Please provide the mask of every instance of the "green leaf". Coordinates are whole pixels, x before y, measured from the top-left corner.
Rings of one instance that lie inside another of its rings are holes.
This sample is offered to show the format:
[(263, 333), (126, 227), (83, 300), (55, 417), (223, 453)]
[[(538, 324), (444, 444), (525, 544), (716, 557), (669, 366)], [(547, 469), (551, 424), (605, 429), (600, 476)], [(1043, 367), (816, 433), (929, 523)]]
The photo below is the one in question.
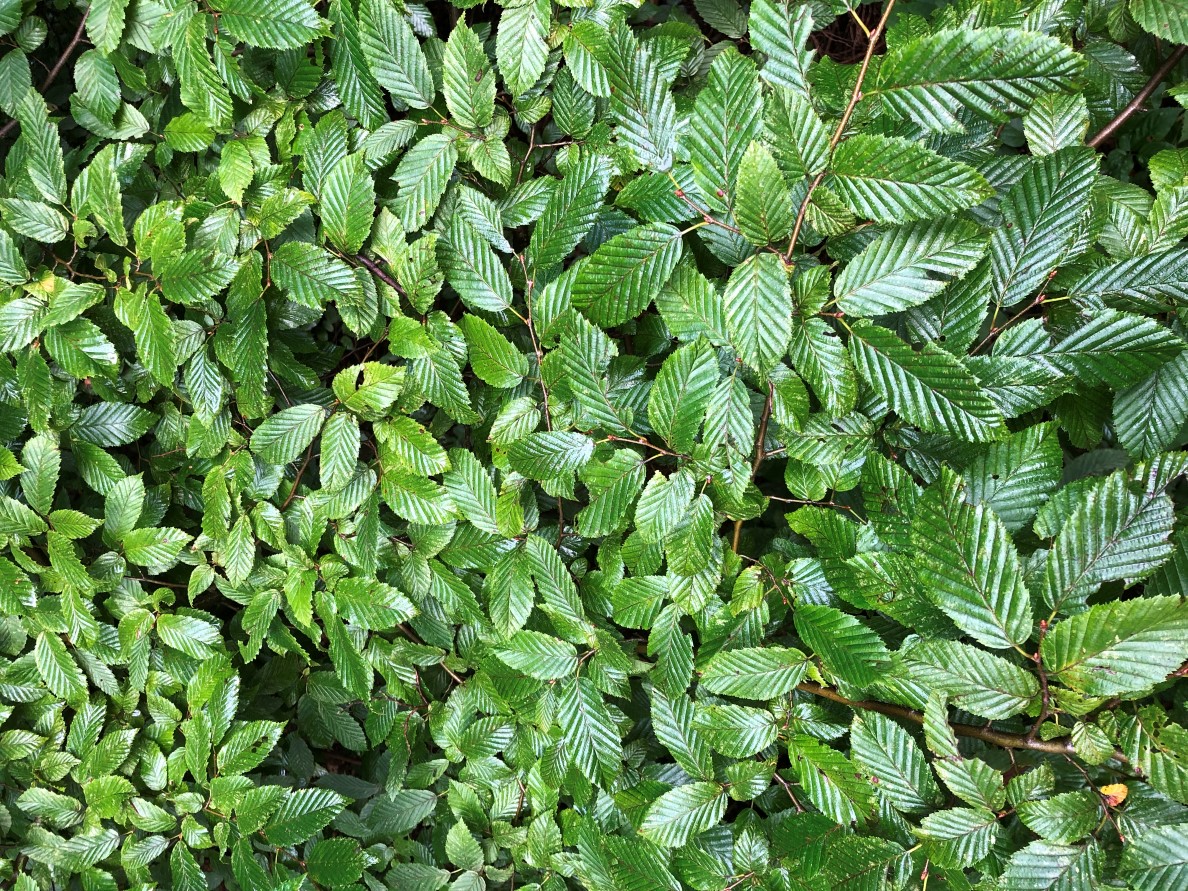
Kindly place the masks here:
[(801, 651), (791, 648), (768, 646), (724, 651), (713, 657), (701, 672), (700, 684), (713, 693), (760, 701), (772, 700), (791, 691), (804, 678), (807, 667), (807, 657)]
[(343, 252), (352, 254), (358, 252), (370, 233), (375, 209), (376, 197), (374, 185), (360, 154), (354, 154), (340, 160), (331, 170), (324, 185), (320, 201), (324, 231), (333, 245)]
[(731, 47), (716, 56), (710, 68), (706, 85), (698, 94), (687, 129), (681, 130), (681, 141), (688, 149), (696, 183), (704, 200), (713, 210), (724, 210), (731, 205), (744, 153), (760, 132), (762, 103), (754, 62)]
[(1080, 846), (1055, 845), (1042, 841), (1034, 841), (1012, 855), (999, 883), (1005, 891), (1088, 891), (1099, 886), (1102, 868), (1101, 853), (1094, 842)]
[(513, 443), (508, 452), (509, 461), (514, 469), (530, 479), (546, 480), (578, 470), (589, 461), (593, 451), (593, 440), (583, 435), (571, 432), (551, 431), (533, 433)]
[(572, 644), (536, 631), (519, 630), (505, 643), (495, 650), (497, 657), (511, 667), (539, 680), (554, 680), (573, 674), (578, 664), (576, 650)]
[(459, 821), (452, 826), (446, 837), (446, 853), (449, 861), (460, 869), (476, 871), (482, 868), (485, 860), (482, 848), (472, 835), (465, 822)]
[(964, 710), (989, 719), (1004, 719), (1028, 710), (1040, 695), (1040, 688), (1035, 676), (1003, 658), (958, 641), (924, 640), (905, 648), (897, 655), (909, 671), (911, 679), (928, 689), (942, 692), (951, 703)]
[(1188, 846), (1185, 841), (1188, 824), (1181, 823), (1176, 825), (1160, 826), (1146, 830), (1125, 847), (1120, 866), (1120, 872), (1132, 886), (1140, 891), (1153, 891), (1157, 889), (1174, 887), (1188, 880)]
[(843, 141), (835, 149), (827, 182), (855, 213), (881, 222), (898, 223), (942, 217), (977, 205), (993, 193), (985, 179), (968, 165), (941, 156), (919, 144), (907, 140), (871, 135), (857, 135)]
[(402, 224), (407, 231), (414, 231), (423, 227), (434, 213), (444, 193), (457, 161), (457, 151), (451, 136), (444, 134), (430, 134), (417, 142), (403, 157), (391, 177), (399, 186), (395, 208)]
[(862, 774), (856, 771), (852, 762), (841, 753), (809, 736), (798, 734), (788, 744), (790, 761), (809, 800), (828, 817), (840, 824), (848, 824), (865, 819), (874, 809), (873, 788)]
[(128, 0), (96, 0), (91, 5), (86, 21), (86, 34), (95, 48), (104, 53), (111, 53), (118, 47), (125, 28)]
[(86, 678), (59, 637), (53, 634), (43, 632), (38, 635), (34, 651), (34, 657), (38, 672), (45, 684), (53, 694), (70, 703), (76, 703), (86, 698), (88, 686)]
[(926, 431), (940, 432), (975, 441), (996, 439), (1003, 423), (1000, 413), (978, 381), (957, 358), (928, 342), (918, 352), (889, 330), (866, 323), (854, 325), (850, 345), (850, 351), (855, 367), (871, 388), (908, 422)]
[(320, 886), (333, 888), (349, 886), (358, 881), (362, 875), (367, 863), (367, 859), (358, 842), (349, 838), (332, 838), (316, 841), (310, 850), (306, 862), (309, 878)]
[(731, 273), (723, 296), (724, 318), (731, 342), (739, 356), (745, 363), (762, 372), (771, 371), (786, 351), (791, 332), (792, 303), (787, 271), (780, 257), (769, 253), (761, 253), (753, 256)]
[(928, 488), (918, 503), (912, 525), (912, 541), (918, 555), (919, 577), (933, 601), (961, 628), (987, 647), (1005, 648), (1024, 643), (1032, 633), (1031, 599), (1024, 582), (1018, 553), (1003, 524), (986, 504), (972, 505), (965, 501), (962, 480), (944, 468), (938, 481)]
[(717, 784), (706, 782), (694, 782), (672, 789), (659, 797), (649, 808), (640, 827), (640, 833), (663, 847), (670, 848), (681, 847), (719, 822), (725, 814), (728, 800), (723, 788)]
[(870, 686), (890, 665), (889, 652), (880, 637), (858, 619), (830, 606), (806, 604), (795, 609), (794, 617), (797, 633), (808, 647), (819, 657), (830, 672), (859, 687)]
[(344, 809), (347, 800), (337, 792), (322, 788), (309, 788), (289, 792), (262, 831), (271, 844), (281, 846), (300, 844), (325, 827)]
[(926, 813), (943, 802), (943, 795), (915, 741), (899, 724), (876, 712), (856, 712), (851, 728), (851, 740), (854, 756), (878, 781), (878, 788), (896, 810), (906, 813)]
[(952, 808), (933, 813), (924, 818), (917, 833), (925, 842), (931, 857), (942, 866), (966, 868), (988, 856), (998, 835), (998, 826), (995, 814), (989, 810), (962, 808)]
[(738, 167), (735, 215), (742, 234), (755, 245), (764, 246), (786, 238), (792, 229), (796, 214), (785, 180), (770, 151), (761, 142), (752, 142), (743, 155)]
[(1154, 0), (1129, 0), (1129, 12), (1140, 25), (1150, 33), (1179, 44), (1188, 43), (1188, 5), (1182, 0), (1167, 0), (1161, 3)]
[(451, 114), (459, 125), (468, 128), (480, 128), (490, 124), (493, 116), (496, 92), (495, 74), (479, 39), (467, 25), (459, 24), (452, 31), (446, 45), (443, 61), (443, 94)]
[(1000, 205), (1004, 224), (995, 228), (991, 236), (990, 253), (994, 299), (1000, 305), (1011, 306), (1032, 295), (1062, 260), (1076, 235), (1076, 228), (1086, 208), (1096, 176), (1097, 159), (1092, 151), (1078, 146), (1056, 152), (1032, 163), (1017, 182), (1004, 193)]
[(527, 254), (530, 268), (544, 270), (554, 266), (567, 257), (595, 223), (610, 181), (612, 168), (608, 160), (599, 154), (584, 154), (550, 194), (533, 229)]
[(566, 752), (573, 766), (592, 782), (611, 782), (619, 774), (621, 767), (622, 749), (619, 735), (601, 697), (588, 678), (579, 677), (561, 686), (557, 696), (556, 724), (565, 735)]
[(510, 307), (513, 299), (512, 286), (506, 270), (489, 245), (463, 217), (457, 215), (452, 218), (449, 228), (438, 243), (440, 260), (447, 279), (470, 309), (500, 312)]
[(986, 240), (975, 226), (961, 221), (940, 223), (917, 223), (894, 229), (874, 241), (846, 266), (835, 281), (834, 290), (838, 307), (849, 315), (873, 317), (901, 311), (926, 302), (934, 297), (952, 281), (962, 278), (978, 263), (986, 249)]
[(360, 6), (361, 45), (371, 71), (378, 83), (390, 92), (393, 97), (414, 108), (428, 108), (432, 103), (436, 93), (432, 77), (421, 47), (411, 27), (390, 0), (364, 0)]
[(1188, 659), (1188, 604), (1178, 597), (1152, 597), (1143, 599), (1098, 604), (1079, 614), (1055, 624), (1042, 643), (1041, 654), (1048, 673), (1061, 683), (1086, 695), (1107, 696), (1147, 689), (1165, 678)]
[(813, 54), (805, 47), (814, 25), (811, 8), (806, 6), (791, 7), (769, 0), (756, 0), (750, 6), (749, 29), (752, 45), (767, 57), (760, 71), (763, 79), (771, 83), (807, 95), (809, 86), (808, 71)]
[(1149, 574), (1171, 554), (1170, 537), (1174, 520), (1172, 504), (1168, 496), (1158, 489), (1143, 491), (1130, 483), (1126, 472), (1111, 474), (1100, 486), (1081, 491), (1072, 505), (1072, 510), (1053, 542), (1045, 563), (1042, 590), (1044, 601), (1055, 612), (1074, 611), (1106, 582), (1121, 579), (1137, 580)]
[(634, 318), (645, 310), (670, 277), (682, 254), (681, 234), (674, 227), (663, 224), (645, 224), (615, 236), (598, 248), (587, 263), (581, 266), (573, 282), (572, 300), (594, 324), (606, 327), (616, 326)]
[(360, 451), (361, 437), (359, 423), (354, 416), (346, 412), (336, 412), (327, 419), (321, 432), (320, 475), (323, 487), (331, 491), (338, 491), (345, 487), (354, 475)]
[(992, 27), (944, 29), (906, 41), (883, 60), (874, 89), (865, 92), (868, 97), (880, 99), (887, 110), (898, 116), (911, 118), (931, 129), (958, 130), (965, 112), (999, 122), (1024, 109), (1038, 96), (1071, 88), (1083, 65), (1079, 56), (1054, 37), (1034, 31)]
[(551, 4), (542, 0), (524, 0), (506, 7), (501, 11), (496, 41), (496, 58), (505, 83), (513, 96), (519, 96), (533, 87), (544, 72), (547, 61), (549, 47), (547, 41), (551, 16)]
[(527, 358), (492, 326), (476, 316), (466, 315), (459, 322), (466, 338), (471, 366), (480, 379), (492, 386), (503, 388), (513, 387), (522, 381), (529, 371)]
[(301, 47), (323, 33), (323, 23), (308, 0), (215, 0), (211, 6), (220, 12), (219, 22), (235, 37), (252, 46), (280, 49)]
[(1119, 389), (1151, 374), (1168, 361), (1183, 354), (1185, 342), (1152, 319), (1107, 308), (1095, 315), (1062, 340), (1046, 355), (1051, 363), (1064, 372), (1074, 375), (1091, 385), (1104, 385)]
[(349, 302), (359, 302), (362, 298), (361, 288), (349, 266), (312, 243), (292, 241), (280, 246), (269, 260), (269, 270), (276, 283), (296, 302), (311, 309), (320, 309), (334, 301), (345, 298)]
[(717, 357), (708, 343), (703, 339), (676, 350), (663, 364), (650, 391), (648, 405), (648, 419), (653, 429), (675, 452), (686, 453), (691, 451), (705, 415), (710, 397), (718, 378)]
[(287, 464), (297, 459), (310, 445), (322, 426), (326, 413), (321, 406), (314, 404), (300, 404), (283, 409), (265, 420), (253, 432), (251, 438), (251, 450), (263, 461), (273, 464)]

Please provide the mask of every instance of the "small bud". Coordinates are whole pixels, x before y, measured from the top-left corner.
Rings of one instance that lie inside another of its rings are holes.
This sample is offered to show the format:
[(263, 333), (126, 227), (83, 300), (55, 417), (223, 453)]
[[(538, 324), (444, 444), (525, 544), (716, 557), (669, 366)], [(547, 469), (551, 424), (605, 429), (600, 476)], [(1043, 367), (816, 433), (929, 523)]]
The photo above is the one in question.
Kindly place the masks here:
[(717, 189), (716, 192), (717, 197), (724, 197), (725, 193), (722, 189)]
[(679, 198), (684, 198), (685, 196), (683, 189), (677, 188), (674, 192), (675, 196)]

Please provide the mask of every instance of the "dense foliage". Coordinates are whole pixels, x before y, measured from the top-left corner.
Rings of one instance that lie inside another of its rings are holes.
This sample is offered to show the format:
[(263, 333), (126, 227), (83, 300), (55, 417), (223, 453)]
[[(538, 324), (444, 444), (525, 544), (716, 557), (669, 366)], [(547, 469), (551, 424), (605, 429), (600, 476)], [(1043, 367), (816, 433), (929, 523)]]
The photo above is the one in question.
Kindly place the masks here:
[(0, 885), (7, 889), (504, 889), (856, 891), (916, 887), (1010, 891), (1188, 888), (1188, 522), (1187, 495), (1188, 149), (1182, 149), (1186, 0), (902, 0), (847, 9), (844, 1), (706, 0), (657, 7), (607, 0), (465, 2), (253, 0), (0, 1), (0, 679)]

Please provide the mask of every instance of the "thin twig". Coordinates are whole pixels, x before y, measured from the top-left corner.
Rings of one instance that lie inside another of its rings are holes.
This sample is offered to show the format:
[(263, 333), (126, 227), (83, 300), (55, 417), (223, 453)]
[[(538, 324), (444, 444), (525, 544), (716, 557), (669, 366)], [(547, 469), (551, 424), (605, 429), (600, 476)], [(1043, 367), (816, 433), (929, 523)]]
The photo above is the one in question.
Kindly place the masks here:
[[(838, 145), (858, 103), (862, 98), (862, 87), (876, 46), (885, 29), (896, 0), (889, 0), (881, 17), (874, 30), (870, 32), (867, 48), (847, 106), (830, 140), (829, 147), (830, 154)], [(790, 261), (794, 251), (814, 192), (824, 179), (826, 172), (821, 170), (812, 181), (799, 209), (785, 256), (786, 261)]]
[[(62, 70), (69, 58), (85, 36), (85, 26), (90, 10), (90, 6), (83, 13), (82, 17), (71, 40), (55, 64), (48, 73), (40, 88), (40, 92), (44, 94), (54, 82)], [(18, 120), (12, 119), (0, 129), (0, 139), (5, 138), (17, 124)]]
[(307, 452), (303, 463), (298, 471), (289, 494), (280, 508), (281, 513), (285, 511), (295, 497), (301, 479), (309, 465), (312, 458), (312, 444), (307, 448)]
[[(1069, 757), (1076, 754), (1071, 743), (1058, 740), (1044, 740), (1029, 738), (1026, 734), (1009, 733), (972, 725), (957, 723), (948, 723), (956, 736), (977, 739), (1007, 749), (1022, 749)], [(852, 708), (873, 711), (911, 721), (923, 725), (924, 713), (907, 707), (873, 700), (852, 700), (830, 689), (811, 682), (803, 682), (797, 686), (797, 690), (831, 700)], [(1110, 757), (1122, 763), (1128, 763), (1128, 759), (1122, 751), (1115, 750)]]
[(1051, 714), (1050, 707), (1050, 694), (1047, 673), (1042, 660), (1042, 644), (1049, 627), (1047, 620), (1041, 620), (1039, 624), (1039, 637), (1035, 653), (1031, 657), (1036, 665), (1041, 691), (1041, 707), (1038, 717), (1027, 734), (1027, 739), (1034, 739), (1043, 724)]
[[(754, 446), (755, 456), (752, 466), (751, 475), (753, 480), (766, 456), (764, 446), (769, 420), (773, 409), (774, 391), (774, 384), (769, 381), (768, 390), (757, 433)], [(732, 550), (738, 554), (743, 519), (737, 519), (734, 524), (732, 540)]]
[(379, 265), (369, 258), (362, 254), (357, 254), (355, 257), (359, 264), (363, 266), (377, 278), (397, 291), (398, 294), (407, 299), (407, 295), (405, 291), (394, 278), (382, 269)]
[(1156, 71), (1148, 82), (1122, 110), (1107, 124), (1085, 143), (1089, 146), (1095, 148), (1110, 137), (1137, 111), (1144, 105), (1163, 80), (1167, 77), (1188, 51), (1188, 46), (1180, 45)]

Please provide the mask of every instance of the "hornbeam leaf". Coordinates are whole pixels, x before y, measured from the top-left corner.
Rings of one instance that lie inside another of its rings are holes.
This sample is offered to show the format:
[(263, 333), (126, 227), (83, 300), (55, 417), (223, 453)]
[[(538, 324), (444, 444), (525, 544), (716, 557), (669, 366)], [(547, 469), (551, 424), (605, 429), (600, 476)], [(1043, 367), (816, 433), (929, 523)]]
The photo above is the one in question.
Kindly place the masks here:
[(657, 375), (649, 395), (648, 415), (651, 426), (673, 450), (682, 453), (690, 452), (705, 416), (709, 400), (718, 379), (718, 359), (707, 341), (702, 339), (677, 350), (667, 359)]
[(756, 0), (750, 6), (749, 29), (752, 44), (767, 57), (760, 72), (764, 80), (786, 88), (807, 97), (809, 85), (808, 69), (814, 53), (805, 47), (813, 27), (812, 8), (808, 6), (791, 7), (771, 0)]
[(1044, 639), (1040, 650), (1048, 674), (1061, 683), (1088, 696), (1108, 696), (1142, 690), (1162, 681), (1188, 659), (1188, 602), (1177, 596), (1151, 598), (1099, 604), (1082, 613), (1057, 623)]
[(889, 330), (866, 323), (854, 325), (850, 345), (850, 352), (857, 370), (867, 383), (907, 421), (926, 431), (942, 432), (975, 441), (996, 439), (1003, 424), (1001, 415), (977, 380), (957, 358), (928, 342), (919, 353)]
[(1079, 56), (1056, 38), (1034, 31), (990, 27), (945, 29), (908, 41), (887, 55), (880, 67), (875, 87), (865, 92), (866, 97), (881, 99), (884, 107), (898, 116), (909, 117), (931, 129), (959, 130), (963, 113), (971, 113), (997, 122), (1025, 109), (1038, 95), (1070, 89), (1083, 66)]
[(361, 44), (370, 69), (377, 82), (399, 100), (415, 108), (428, 108), (435, 96), (434, 82), (421, 47), (411, 27), (390, 0), (364, 0), (360, 6)]
[(634, 318), (644, 311), (667, 281), (680, 259), (682, 251), (681, 233), (673, 227), (663, 224), (646, 224), (617, 235), (599, 247), (587, 263), (581, 266), (573, 282), (572, 297), (574, 304), (583, 310), (592, 322), (603, 327), (614, 327)]
[(1000, 205), (1004, 222), (993, 230), (989, 253), (993, 279), (993, 298), (1001, 306), (1011, 306), (1032, 295), (1058, 265), (1071, 245), (1094, 184), (1098, 161), (1095, 153), (1083, 147), (1071, 147), (1033, 162), (1018, 181), (1003, 196)]
[(490, 124), (493, 116), (496, 92), (495, 73), (487, 58), (482, 43), (473, 30), (465, 24), (458, 24), (450, 34), (442, 61), (443, 95), (451, 113), (461, 126), (469, 128), (480, 128)]
[(1026, 642), (1032, 631), (1031, 601), (1016, 548), (993, 510), (984, 504), (972, 505), (965, 501), (962, 480), (944, 468), (937, 482), (928, 488), (917, 504), (911, 540), (919, 556), (919, 576), (931, 598), (956, 624), (987, 647), (1006, 648)]
[(919, 144), (907, 140), (864, 134), (845, 139), (835, 148), (827, 184), (836, 191), (854, 212), (881, 222), (899, 223), (941, 217), (978, 205), (993, 192), (984, 178), (968, 165), (941, 156)]
[(747, 699), (765, 701), (777, 698), (793, 689), (805, 676), (808, 662), (804, 652), (791, 648), (766, 646), (761, 648), (750, 648), (723, 651), (715, 656), (701, 672), (700, 684), (711, 692)]
[(287, 464), (297, 459), (309, 446), (320, 430), (326, 413), (322, 406), (314, 404), (299, 404), (284, 409), (269, 417), (256, 428), (251, 437), (251, 449), (261, 460), (275, 464)]
[(987, 241), (975, 226), (961, 221), (939, 223), (918, 223), (895, 229), (873, 242), (847, 265), (835, 281), (834, 290), (838, 307), (848, 314), (870, 317), (897, 312), (929, 301), (950, 282), (962, 277), (976, 265), (986, 250)]
[(791, 333), (792, 315), (791, 294), (787, 271), (780, 257), (770, 253), (760, 253), (751, 257), (731, 273), (722, 299), (726, 326), (732, 344), (741, 359), (749, 365), (762, 372), (770, 371), (780, 360), (786, 350)]
[(640, 827), (640, 833), (663, 847), (670, 848), (680, 847), (718, 823), (725, 814), (728, 800), (724, 789), (718, 784), (706, 782), (693, 782), (673, 789), (660, 796), (649, 808)]
[(1104, 582), (1122, 579), (1139, 580), (1154, 571), (1172, 552), (1170, 538), (1174, 521), (1173, 506), (1168, 495), (1158, 490), (1137, 491), (1124, 471), (1110, 475), (1100, 486), (1081, 491), (1054, 541), (1046, 559), (1042, 591), (1045, 603), (1054, 611), (1076, 611)]
[(324, 33), (324, 22), (316, 13), (313, 4), (307, 0), (214, 0), (211, 5), (220, 13), (219, 22), (235, 37), (253, 46), (275, 49), (287, 49), (301, 47)]
[[(1119, 871), (1132, 886), (1140, 891), (1151, 891), (1178, 886), (1188, 881), (1188, 822), (1175, 825), (1158, 826), (1144, 830), (1124, 851)], [(1188, 37), (1188, 19), (1183, 33)]]

